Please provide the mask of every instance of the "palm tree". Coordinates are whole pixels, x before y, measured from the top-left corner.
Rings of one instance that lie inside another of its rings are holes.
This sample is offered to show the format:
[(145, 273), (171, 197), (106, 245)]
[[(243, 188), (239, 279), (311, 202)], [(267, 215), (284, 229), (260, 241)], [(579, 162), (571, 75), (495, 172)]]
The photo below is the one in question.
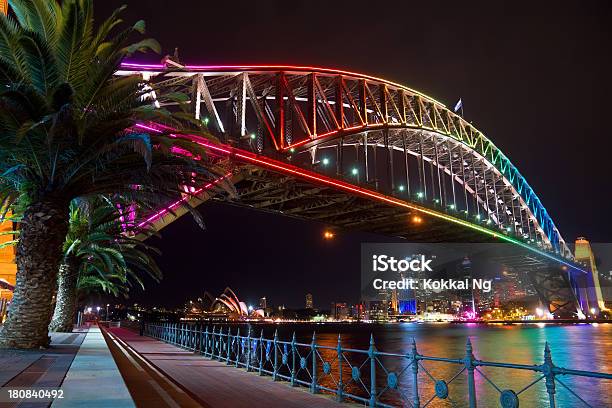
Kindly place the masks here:
[[(64, 258), (59, 270), (55, 311), (49, 328), (53, 331), (72, 332), (75, 315), (78, 289), (82, 291), (103, 291), (116, 296), (120, 294), (126, 295), (132, 280), (145, 288), (139, 274), (145, 274), (157, 281), (161, 279), (161, 271), (150, 254), (158, 251), (144, 243), (141, 239), (154, 234), (149, 229), (140, 227), (125, 219), (118, 209), (117, 200), (111, 201), (100, 196), (86, 202), (74, 200), (71, 205), (69, 229), (64, 246)], [(140, 239), (132, 238), (137, 234)]]
[[(24, 208), (16, 254), (17, 271), (16, 286), (7, 321), (0, 330), (0, 345), (6, 347), (35, 348), (49, 344), (48, 328), (52, 310), (52, 298), (69, 223), (69, 206), (72, 199), (103, 194), (119, 194), (138, 197), (143, 202), (179, 198), (184, 185), (197, 186), (215, 176), (210, 163), (205, 158), (205, 152), (182, 140), (163, 133), (148, 133), (133, 130), (139, 121), (164, 118), (167, 124), (176, 116), (162, 109), (155, 109), (146, 95), (152, 88), (145, 88), (141, 76), (114, 77), (124, 57), (138, 51), (159, 49), (158, 44), (149, 38), (132, 44), (129, 39), (144, 32), (144, 23), (140, 21), (121, 31), (120, 8), (98, 26), (94, 25), (92, 0), (15, 0), (10, 0), (12, 15), (0, 15), (0, 208), (11, 208), (18, 204)], [(173, 154), (174, 147), (189, 151), (190, 155)]]

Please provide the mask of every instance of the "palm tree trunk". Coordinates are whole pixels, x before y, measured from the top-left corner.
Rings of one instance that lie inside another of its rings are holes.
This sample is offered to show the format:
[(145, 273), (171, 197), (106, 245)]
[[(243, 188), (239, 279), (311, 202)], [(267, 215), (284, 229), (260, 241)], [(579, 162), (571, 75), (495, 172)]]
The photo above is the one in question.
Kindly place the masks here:
[(76, 303), (78, 276), (78, 262), (73, 257), (69, 257), (60, 267), (58, 277), (58, 286), (54, 314), (49, 329), (50, 331), (61, 332), (72, 332), (74, 324), (76, 308)]
[(68, 229), (69, 202), (63, 200), (46, 199), (32, 204), (26, 209), (20, 227), (20, 233), (16, 256), (17, 270), (15, 291), (8, 312), (8, 318), (0, 329), (0, 347), (29, 348), (48, 347), (50, 340), (48, 331), (52, 310), (52, 298), (57, 284), (56, 280), (62, 256), (62, 248)]

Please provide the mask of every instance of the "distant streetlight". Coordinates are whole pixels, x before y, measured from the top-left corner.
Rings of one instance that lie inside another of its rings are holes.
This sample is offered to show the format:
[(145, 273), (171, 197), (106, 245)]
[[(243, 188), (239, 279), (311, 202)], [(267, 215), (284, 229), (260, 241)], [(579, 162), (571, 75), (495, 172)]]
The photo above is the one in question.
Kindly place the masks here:
[(398, 190), (399, 188), (400, 193), (402, 191), (404, 191), (405, 187), (403, 185), (399, 185)]
[(330, 240), (333, 239), (335, 235), (332, 231), (326, 230), (323, 235), (326, 240)]
[(322, 164), (326, 166), (327, 166), (330, 162), (329, 158), (323, 158), (322, 160)]
[(413, 223), (417, 224), (421, 224), (423, 220), (420, 216), (415, 215), (415, 216), (412, 217), (412, 219)]

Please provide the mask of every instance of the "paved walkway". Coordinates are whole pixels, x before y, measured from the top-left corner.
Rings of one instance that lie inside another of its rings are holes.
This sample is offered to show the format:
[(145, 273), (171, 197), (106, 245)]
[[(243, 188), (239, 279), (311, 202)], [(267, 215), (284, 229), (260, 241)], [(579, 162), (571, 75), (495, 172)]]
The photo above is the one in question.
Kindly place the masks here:
[(51, 406), (54, 408), (83, 407), (93, 408), (98, 407), (131, 408), (136, 407), (99, 328), (93, 326), (86, 335), (62, 384), (64, 399), (56, 399)]
[(331, 397), (310, 394), (303, 389), (290, 387), (286, 384), (271, 381), (271, 377), (261, 377), (216, 361), (211, 361), (199, 355), (148, 337), (141, 337), (136, 333), (123, 328), (110, 328), (109, 331), (145, 359), (153, 366), (170, 378), (185, 390), (204, 407), (214, 408), (348, 408), (351, 404), (334, 402)]
[[(51, 333), (51, 344), (48, 349), (34, 350), (28, 350), (6, 349), (0, 350), (0, 387), (12, 388), (19, 387), (31, 387), (35, 388), (48, 387), (60, 387), (86, 334), (87, 328), (73, 333)], [(19, 407), (24, 408), (40, 408), (49, 406), (49, 402), (16, 402), (14, 403), (0, 403), (0, 407), (7, 408)]]

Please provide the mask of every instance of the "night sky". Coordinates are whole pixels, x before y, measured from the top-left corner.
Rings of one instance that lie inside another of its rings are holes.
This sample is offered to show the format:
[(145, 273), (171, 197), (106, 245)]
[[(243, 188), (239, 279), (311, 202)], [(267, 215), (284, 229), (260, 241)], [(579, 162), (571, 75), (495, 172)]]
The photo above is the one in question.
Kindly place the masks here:
[[(159, 41), (168, 55), (178, 46), (181, 60), (192, 64), (283, 64), (310, 65), (344, 69), (378, 76), (410, 86), (451, 106), (462, 97), (466, 117), (510, 157), (535, 190), (568, 242), (582, 235), (594, 242), (612, 242), (612, 224), (609, 213), (612, 191), (609, 173), (611, 158), (610, 106), (612, 102), (611, 5), (610, 1), (536, 2), (359, 1), (193, 1), (177, 0), (97, 1), (96, 8), (98, 21), (120, 4), (129, 4), (123, 18), (130, 22), (145, 19), (149, 35)], [(303, 307), (305, 292), (313, 292), (316, 307), (328, 308), (331, 300), (355, 302), (359, 295), (359, 250), (361, 242), (391, 240), (366, 234), (342, 233), (331, 243), (320, 239), (324, 226), (216, 203), (200, 207), (208, 227), (204, 232), (187, 216), (162, 231), (163, 239), (155, 244), (164, 252), (159, 261), (166, 277), (161, 285), (150, 284), (146, 292), (133, 291), (132, 300), (146, 303), (176, 305), (207, 290), (216, 296), (227, 284), (236, 290), (239, 297), (253, 304), (262, 295), (274, 304)], [(160, 55), (137, 57), (143, 61), (159, 61)]]

